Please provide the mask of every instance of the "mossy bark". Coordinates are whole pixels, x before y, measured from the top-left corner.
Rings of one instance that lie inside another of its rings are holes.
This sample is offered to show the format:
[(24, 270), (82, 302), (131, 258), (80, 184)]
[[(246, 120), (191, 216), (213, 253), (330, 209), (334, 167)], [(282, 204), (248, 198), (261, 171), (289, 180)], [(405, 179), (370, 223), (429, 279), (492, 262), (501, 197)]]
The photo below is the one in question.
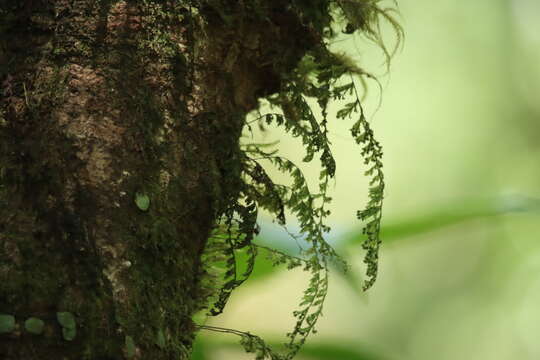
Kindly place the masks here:
[[(15, 316), (16, 328), (0, 335), (0, 359), (178, 359), (187, 358), (195, 330), (190, 316), (204, 303), (199, 287), (200, 255), (217, 216), (238, 194), (241, 167), (239, 141), (246, 113), (256, 107), (258, 97), (278, 90), (281, 72), (291, 68), (305, 50), (305, 44), (293, 43), (285, 28), (279, 32), (244, 20), (229, 26), (209, 9), (196, 27), (181, 1), (4, 1), (0, 7), (0, 156), (0, 313)], [(59, 311), (74, 314), (76, 336), (65, 336), (68, 329), (57, 320)], [(23, 327), (26, 319), (33, 317), (44, 321), (44, 331), (35, 335)], [(137, 204), (136, 200), (149, 199), (149, 206)]]

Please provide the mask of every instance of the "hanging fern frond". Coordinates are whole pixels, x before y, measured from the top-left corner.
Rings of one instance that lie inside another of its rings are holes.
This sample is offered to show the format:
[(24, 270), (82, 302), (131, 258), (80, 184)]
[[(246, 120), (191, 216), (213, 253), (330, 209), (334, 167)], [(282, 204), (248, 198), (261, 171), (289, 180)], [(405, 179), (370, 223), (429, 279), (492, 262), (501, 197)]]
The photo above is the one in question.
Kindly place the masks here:
[[(206, 253), (212, 255), (212, 251), (218, 250), (221, 262), (224, 262), (224, 268), (221, 275), (224, 282), (220, 288), (217, 296), (217, 300), (210, 306), (209, 315), (215, 316), (221, 314), (233, 290), (244, 283), (249, 277), (254, 268), (257, 249), (252, 242), (253, 238), (259, 231), (256, 222), (258, 210), (256, 204), (248, 198), (247, 205), (235, 204), (229, 209), (225, 213), (223, 222), (209, 242), (214, 245), (213, 248), (208, 248)], [(239, 274), (237, 266), (237, 252), (243, 249), (246, 249), (247, 259), (245, 272)], [(216, 243), (220, 245), (216, 247)]]
[(353, 91), (355, 97), (355, 101), (347, 103), (342, 109), (338, 111), (337, 117), (341, 119), (351, 118), (356, 115), (357, 120), (350, 129), (351, 133), (357, 144), (362, 145), (361, 154), (368, 169), (364, 174), (370, 177), (368, 197), (369, 199), (365, 208), (357, 212), (357, 217), (365, 223), (363, 232), (367, 237), (362, 246), (367, 252), (366, 256), (364, 260), (368, 267), (367, 272), (368, 279), (364, 282), (364, 291), (372, 286), (376, 280), (378, 269), (378, 253), (381, 242), (380, 236), (380, 232), (385, 183), (384, 178), (382, 159), (382, 148), (379, 142), (375, 138), (369, 123), (366, 118), (358, 94), (354, 80), (351, 75), (351, 81), (343, 90), (348, 92)]
[[(366, 88), (366, 80), (373, 80), (381, 87), (376, 78), (357, 64), (345, 54), (331, 52), (328, 43), (337, 36), (331, 26), (345, 22), (344, 34), (358, 33), (380, 46), (388, 64), (398, 49), (403, 37), (403, 31), (395, 19), (395, 9), (381, 7), (378, 0), (295, 0), (286, 8), (293, 13), (318, 41), (297, 62), (295, 68), (282, 76), (280, 85), (276, 92), (265, 97), (271, 108), (271, 113), (260, 114), (256, 119), (246, 123), (248, 127), (254, 122), (283, 128), (291, 137), (301, 139), (305, 152), (302, 162), (311, 162), (317, 159), (321, 168), (316, 191), (311, 189), (301, 167), (279, 154), (275, 144), (243, 144), (241, 148), (242, 176), (244, 182), (235, 205), (228, 208), (222, 214), (217, 248), (208, 247), (208, 251), (220, 251), (223, 283), (218, 292), (217, 300), (209, 312), (213, 315), (221, 313), (233, 290), (248, 278), (255, 265), (255, 258), (262, 249), (275, 265), (285, 264), (290, 269), (300, 267), (310, 274), (310, 280), (293, 315), (296, 320), (295, 326), (287, 335), (286, 354), (279, 354), (269, 348), (260, 337), (230, 329), (200, 326), (208, 330), (233, 333), (242, 337), (241, 343), (245, 350), (256, 354), (256, 359), (292, 359), (300, 350), (309, 335), (316, 332), (315, 326), (322, 313), (328, 290), (329, 264), (336, 264), (345, 271), (348, 266), (325, 239), (330, 227), (325, 223), (329, 214), (328, 205), (331, 199), (327, 192), (331, 180), (335, 175), (337, 166), (332, 151), (332, 145), (328, 138), (328, 122), (334, 118), (354, 121), (350, 129), (351, 135), (360, 148), (359, 153), (367, 168), (363, 174), (369, 178), (368, 201), (364, 209), (358, 211), (357, 216), (363, 223), (366, 276), (363, 286), (364, 290), (370, 288), (377, 278), (383, 198), (385, 186), (382, 159), (382, 150), (364, 113), (357, 82)], [(301, 250), (297, 257), (254, 243), (254, 236), (257, 232), (256, 217), (258, 207), (267, 210), (295, 241), (307, 243), (308, 248)], [(387, 48), (381, 34), (381, 21), (386, 21), (394, 30), (397, 40), (395, 47)], [(275, 183), (268, 173), (269, 166), (288, 176), (291, 181), (287, 184)], [(236, 253), (246, 250), (248, 257), (245, 272), (238, 274)], [(233, 16), (227, 7), (228, 1), (211, 1), (213, 7), (217, 7), (221, 17)], [(299, 233), (294, 235), (286, 227), (286, 212), (298, 221)], [(266, 1), (257, 1), (261, 6), (252, 10), (263, 19), (272, 6), (266, 8)], [(334, 115), (328, 111), (332, 103), (342, 103), (341, 107)], [(310, 104), (311, 99), (316, 101), (321, 112), (316, 112)]]

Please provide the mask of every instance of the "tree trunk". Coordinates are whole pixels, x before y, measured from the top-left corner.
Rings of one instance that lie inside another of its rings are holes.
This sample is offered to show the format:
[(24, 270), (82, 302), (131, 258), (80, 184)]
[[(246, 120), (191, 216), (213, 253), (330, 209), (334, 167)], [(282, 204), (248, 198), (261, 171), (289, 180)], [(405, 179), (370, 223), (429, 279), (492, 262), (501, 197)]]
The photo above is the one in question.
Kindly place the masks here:
[[(280, 63), (282, 70), (292, 66), (307, 47), (286, 34), (303, 29), (297, 22), (280, 33), (248, 21), (228, 25), (209, 9), (198, 8), (205, 20), (193, 25), (192, 9), (181, 1), (132, 1), (4, 0), (0, 6), (0, 315), (0, 359), (187, 359), (195, 329), (190, 317), (205, 302), (199, 285), (201, 252), (218, 216), (238, 194), (241, 166), (238, 143), (246, 113), (256, 107), (258, 97), (278, 90), (280, 78), (271, 64)], [(268, 44), (281, 43), (283, 52), (264, 53)]]

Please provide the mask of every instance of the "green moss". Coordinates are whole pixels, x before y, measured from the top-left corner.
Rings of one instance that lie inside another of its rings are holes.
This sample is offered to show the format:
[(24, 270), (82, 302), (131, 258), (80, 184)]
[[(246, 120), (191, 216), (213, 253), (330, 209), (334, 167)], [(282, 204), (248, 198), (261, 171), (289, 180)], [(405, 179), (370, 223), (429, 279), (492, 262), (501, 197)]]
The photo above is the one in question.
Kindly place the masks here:
[(76, 323), (75, 318), (73, 314), (69, 312), (57, 312), (56, 316), (57, 320), (62, 327), (62, 332), (63, 338), (67, 341), (73, 341), (76, 336), (77, 331), (76, 328)]
[(76, 328), (64, 328), (66, 327), (62, 328), (62, 333), (64, 340), (68, 341), (72, 341), (75, 339), (77, 331), (76, 332)]
[(64, 328), (71, 329), (75, 329), (76, 327), (76, 323), (75, 318), (73, 314), (69, 312), (57, 312), (56, 315), (57, 320), (62, 327)]
[(12, 332), (15, 328), (15, 318), (13, 315), (1, 314), (0, 315), (0, 334), (8, 333)]
[(149, 209), (150, 205), (150, 199), (147, 194), (136, 193), (135, 196), (135, 202), (138, 208), (142, 211), (146, 211)]
[(35, 335), (39, 335), (43, 333), (44, 328), (45, 324), (43, 320), (33, 317), (31, 317), (26, 320), (24, 324), (26, 331), (30, 333)]

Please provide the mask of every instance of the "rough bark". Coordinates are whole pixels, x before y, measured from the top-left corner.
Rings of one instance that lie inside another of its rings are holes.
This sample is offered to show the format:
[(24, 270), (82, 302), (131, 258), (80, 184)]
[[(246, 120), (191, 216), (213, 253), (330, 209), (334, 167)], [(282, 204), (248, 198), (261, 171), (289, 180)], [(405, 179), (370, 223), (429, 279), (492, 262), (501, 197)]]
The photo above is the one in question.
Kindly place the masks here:
[[(296, 22), (288, 22), (285, 12), (276, 17), (273, 27), (248, 21), (227, 25), (208, 9), (204, 22), (195, 27), (186, 25), (186, 9), (175, 2), (45, 1), (3, 1), (0, 10), (0, 112), (0, 313), (15, 316), (16, 330), (0, 334), (0, 359), (174, 359), (187, 358), (195, 330), (190, 317), (203, 301), (199, 287), (200, 257), (209, 233), (219, 213), (237, 194), (241, 167), (238, 142), (247, 112), (255, 108), (258, 97), (278, 90), (280, 74), (296, 62), (306, 46), (287, 35), (304, 29)], [(66, 339), (64, 327), (57, 321), (57, 312), (71, 312), (76, 318), (76, 337)], [(24, 326), (29, 317), (41, 318), (45, 325), (43, 334), (32, 334)], [(136, 205), (136, 197), (150, 199), (149, 209)]]

